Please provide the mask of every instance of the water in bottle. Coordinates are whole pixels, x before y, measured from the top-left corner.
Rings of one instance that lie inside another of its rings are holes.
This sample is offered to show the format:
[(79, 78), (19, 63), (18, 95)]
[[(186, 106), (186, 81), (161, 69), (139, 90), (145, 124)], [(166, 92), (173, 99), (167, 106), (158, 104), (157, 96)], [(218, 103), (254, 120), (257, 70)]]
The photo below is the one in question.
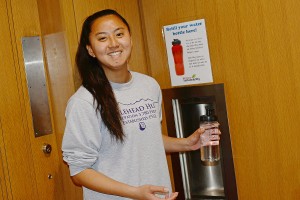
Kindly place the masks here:
[[(217, 140), (218, 141), (213, 141), (208, 145), (202, 146), (200, 152), (201, 150), (201, 160), (204, 162), (209, 162), (207, 163), (215, 162), (219, 161), (220, 157), (219, 141)], [(209, 127), (212, 123), (216, 123), (217, 121), (217, 117), (218, 116), (214, 115), (214, 108), (211, 106), (207, 106), (205, 107), (206, 111), (206, 115), (204, 115), (200, 116), (200, 126), (207, 127)], [(202, 139), (202, 141), (211, 141), (211, 136), (215, 134), (217, 137), (217, 133), (215, 133), (214, 129), (208, 130), (210, 129), (206, 129), (206, 131), (201, 135)]]

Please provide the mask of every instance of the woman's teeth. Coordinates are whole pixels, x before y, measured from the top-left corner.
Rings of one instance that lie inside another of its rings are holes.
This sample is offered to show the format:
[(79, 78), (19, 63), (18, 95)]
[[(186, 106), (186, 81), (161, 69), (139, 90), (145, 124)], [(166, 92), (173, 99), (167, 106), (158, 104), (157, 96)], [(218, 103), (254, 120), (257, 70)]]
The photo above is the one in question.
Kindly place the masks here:
[(110, 56), (115, 56), (121, 54), (121, 53), (122, 52), (119, 51), (115, 52), (109, 53)]

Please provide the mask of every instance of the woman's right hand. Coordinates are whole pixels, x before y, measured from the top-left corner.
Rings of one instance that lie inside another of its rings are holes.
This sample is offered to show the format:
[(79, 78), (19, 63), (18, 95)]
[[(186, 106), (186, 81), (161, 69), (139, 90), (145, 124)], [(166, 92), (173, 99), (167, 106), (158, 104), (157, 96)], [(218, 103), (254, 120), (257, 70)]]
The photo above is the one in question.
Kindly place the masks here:
[(138, 193), (137, 198), (136, 200), (158, 200), (162, 199), (171, 200), (175, 200), (178, 195), (178, 192), (173, 193), (169, 194), (169, 189), (165, 187), (161, 186), (147, 185), (142, 185), (144, 186), (140, 186), (136, 189), (138, 190), (137, 193)]
[(200, 144), (201, 146), (214, 145), (218, 145), (219, 143), (220, 137), (221, 131), (220, 133), (219, 126), (220, 124), (217, 122), (213, 122), (208, 124), (206, 123), (200, 125), (200, 128), (204, 129), (204, 134), (203, 132), (200, 136)]

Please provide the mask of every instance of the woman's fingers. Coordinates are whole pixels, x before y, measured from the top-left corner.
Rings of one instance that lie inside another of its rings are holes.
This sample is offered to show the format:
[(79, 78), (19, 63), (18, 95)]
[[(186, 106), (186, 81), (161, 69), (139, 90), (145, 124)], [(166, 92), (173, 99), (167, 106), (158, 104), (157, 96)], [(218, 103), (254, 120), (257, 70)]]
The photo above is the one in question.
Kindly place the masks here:
[(176, 193), (173, 193), (169, 196), (167, 198), (167, 195), (165, 199), (170, 200), (175, 200), (177, 197), (178, 196), (178, 192), (174, 192)]

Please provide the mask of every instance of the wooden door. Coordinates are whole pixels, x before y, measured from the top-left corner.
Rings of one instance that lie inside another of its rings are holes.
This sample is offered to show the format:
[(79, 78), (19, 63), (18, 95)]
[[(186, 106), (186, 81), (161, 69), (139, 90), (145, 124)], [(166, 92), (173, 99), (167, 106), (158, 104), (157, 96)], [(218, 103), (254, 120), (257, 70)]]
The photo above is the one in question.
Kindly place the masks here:
[[(6, 181), (8, 177), (8, 172), (7, 168), (5, 148), (3, 135), (2, 120), (4, 107), (3, 100), (2, 96), (3, 92), (0, 92), (0, 198), (3, 199), (8, 199), (8, 196), (7, 185)], [(1, 35), (0, 40), (1, 44), (6, 44), (4, 38), (8, 36), (9, 31), (8, 20), (6, 11), (5, 7), (6, 5), (5, 0), (0, 0), (0, 13), (2, 13), (0, 16), (0, 27), (1, 25), (0, 34)], [(8, 56), (7, 53), (6, 49), (1, 45), (0, 52), (0, 59), (4, 61), (0, 64), (0, 81), (1, 79), (0, 87), (0, 91), (3, 91), (4, 89), (2, 80), (4, 80), (5, 72), (4, 70), (7, 65), (7, 59), (3, 59)]]
[(3, 138), (3, 133), (1, 123), (1, 117), (0, 120), (0, 161), (1, 159), (0, 166), (0, 198), (3, 199), (8, 199), (8, 193), (5, 180), (7, 177), (6, 172), (7, 174), (7, 170), (5, 170), (6, 162), (6, 158), (4, 149)]
[(13, 199), (13, 193), (20, 197), (29, 196), (33, 198), (37, 197), (36, 188), (33, 172), (33, 165), (30, 147), (29, 137), (26, 137), (26, 132), (24, 121), (24, 110), (20, 101), (20, 89), (17, 80), (18, 73), (16, 70), (17, 66), (15, 53), (15, 49), (13, 48), (12, 41), (10, 19), (9, 6), (5, 0), (1, 0), (0, 13), (1, 36), (0, 38), (1, 42), (0, 51), (1, 64), (0, 81), (0, 106), (1, 128), (0, 142), (1, 154), (1, 164), (2, 168), (1, 177), (1, 186), (3, 199)]
[[(35, 36), (40, 34), (39, 19), (36, 1), (31, 0), (27, 1), (15, 0), (0, 0), (0, 27), (1, 25), (0, 34), (0, 57), (1, 61), (0, 68), (0, 152), (1, 159), (0, 166), (0, 194), (2, 199), (54, 199), (56, 200), (63, 199), (63, 193), (61, 177), (59, 157), (56, 141), (55, 132), (45, 136), (35, 137), (32, 119), (29, 96), (27, 86), (25, 69), (21, 39), (25, 36)], [(49, 155), (45, 155), (42, 149), (44, 143), (52, 145), (52, 151)]]

